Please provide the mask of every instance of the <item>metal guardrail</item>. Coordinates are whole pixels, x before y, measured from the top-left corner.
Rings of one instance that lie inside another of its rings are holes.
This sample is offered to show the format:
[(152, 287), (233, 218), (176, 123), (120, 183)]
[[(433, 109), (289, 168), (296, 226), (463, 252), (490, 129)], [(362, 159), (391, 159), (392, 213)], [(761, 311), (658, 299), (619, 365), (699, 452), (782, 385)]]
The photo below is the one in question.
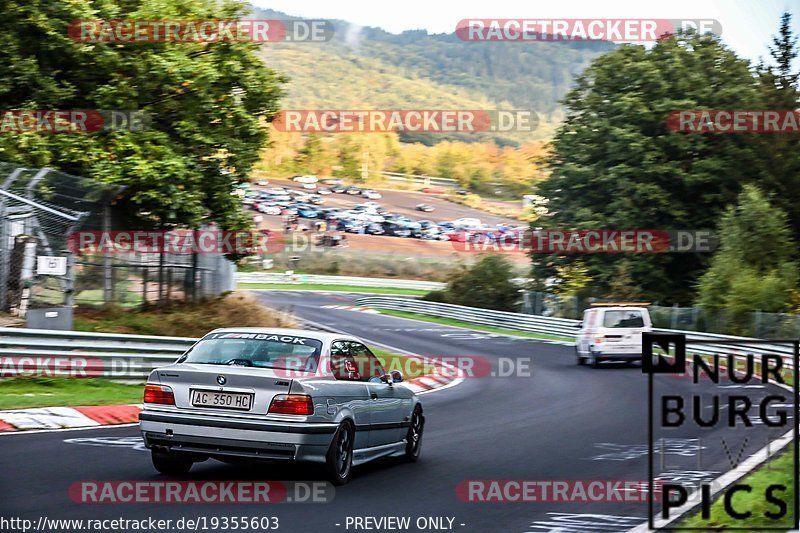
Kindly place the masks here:
[(236, 283), (251, 283), (282, 284), (291, 283), (301, 285), (305, 283), (310, 284), (339, 285), (369, 287), (399, 288), (425, 290), (427, 291), (445, 288), (445, 283), (415, 280), (384, 278), (373, 278), (342, 276), (331, 276), (261, 272), (237, 272), (235, 277)]
[(571, 338), (575, 338), (576, 326), (580, 322), (575, 320), (485, 309), (405, 298), (376, 296), (360, 298), (356, 301), (359, 305), (411, 312), (465, 321), (482, 325)]
[[(371, 296), (357, 299), (357, 303), (362, 306), (390, 309), (459, 320), (481, 325), (563, 337), (571, 341), (575, 339), (581, 321), (577, 320), (484, 309), (398, 297)], [(726, 354), (730, 353), (743, 355), (747, 353), (780, 355), (788, 369), (793, 365), (793, 348), (789, 343), (755, 345), (744, 342), (738, 345), (735, 341), (752, 341), (758, 339), (717, 334), (665, 329), (657, 329), (653, 331), (665, 333), (685, 334), (689, 343), (693, 341), (703, 341), (703, 345), (697, 344), (690, 346), (692, 352), (703, 355)], [(720, 341), (719, 345), (712, 341)]]
[[(193, 338), (113, 334), (109, 333), (75, 332), (18, 328), (0, 328), (0, 377), (35, 375), (85, 377), (104, 377), (113, 379), (144, 380), (152, 370), (172, 363), (197, 340)], [(405, 311), (460, 320), (476, 324), (557, 336), (574, 341), (580, 321), (568, 319), (521, 314), (424, 301), (412, 298), (374, 296), (357, 299), (360, 305)], [(690, 346), (691, 351), (702, 355), (727, 354), (742, 355), (748, 353), (780, 355), (788, 369), (792, 367), (793, 347), (789, 343), (752, 345), (742, 341), (755, 340), (747, 338), (687, 331), (658, 329), (659, 332), (686, 334), (689, 342), (702, 340), (705, 344)]]
[(32, 375), (86, 377), (104, 377), (116, 379), (145, 379), (152, 370), (173, 362), (197, 340), (193, 338), (112, 334), (106, 333), (78, 332), (19, 328), (0, 328), (0, 376), (4, 377)]

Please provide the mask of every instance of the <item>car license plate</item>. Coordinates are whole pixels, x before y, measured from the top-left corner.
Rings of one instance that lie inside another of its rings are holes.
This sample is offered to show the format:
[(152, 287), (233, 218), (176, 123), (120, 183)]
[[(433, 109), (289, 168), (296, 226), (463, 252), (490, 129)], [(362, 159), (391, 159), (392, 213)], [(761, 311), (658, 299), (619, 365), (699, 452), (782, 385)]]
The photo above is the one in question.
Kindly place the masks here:
[(191, 403), (193, 406), (243, 410), (250, 410), (253, 394), (243, 393), (225, 392), (198, 390), (191, 390)]

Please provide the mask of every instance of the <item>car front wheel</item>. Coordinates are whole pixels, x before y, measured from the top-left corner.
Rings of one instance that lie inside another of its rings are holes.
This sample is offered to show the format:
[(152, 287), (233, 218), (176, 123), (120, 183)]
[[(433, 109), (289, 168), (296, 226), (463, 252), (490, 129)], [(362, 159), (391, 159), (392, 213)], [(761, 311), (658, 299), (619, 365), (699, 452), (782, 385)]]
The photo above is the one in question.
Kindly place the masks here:
[(424, 425), (424, 417), (421, 409), (418, 405), (414, 410), (411, 420), (406, 439), (406, 448), (404, 457), (407, 462), (417, 462), (419, 458), (421, 448)]
[(340, 425), (335, 434), (326, 456), (326, 465), (325, 465), (327, 476), (334, 485), (343, 485), (349, 482), (352, 476), (352, 466), (354, 439), (354, 428), (349, 422), (345, 422)]

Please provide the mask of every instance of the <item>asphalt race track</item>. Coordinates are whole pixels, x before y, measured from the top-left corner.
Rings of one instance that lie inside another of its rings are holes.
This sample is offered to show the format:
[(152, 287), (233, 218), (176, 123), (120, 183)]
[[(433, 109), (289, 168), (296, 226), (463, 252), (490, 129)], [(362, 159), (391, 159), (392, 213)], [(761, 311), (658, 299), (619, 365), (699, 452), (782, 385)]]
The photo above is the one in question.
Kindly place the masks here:
[[(208, 516), (278, 516), (281, 531), (302, 532), (347, 531), (346, 519), (357, 516), (410, 516), (412, 524), (419, 517), (453, 517), (453, 530), (466, 532), (589, 531), (623, 531), (647, 520), (646, 502), (474, 503), (460, 501), (455, 487), (464, 480), (638, 480), (647, 483), (647, 382), (638, 365), (611, 365), (598, 369), (576, 366), (572, 347), (516, 338), (322, 306), (353, 303), (355, 295), (272, 291), (257, 294), (268, 305), (292, 309), (299, 317), (407, 351), (430, 356), (484, 356), (496, 364), (500, 358), (531, 358), (531, 376), (469, 378), (457, 386), (423, 395), (426, 423), (421, 460), (413, 465), (389, 459), (357, 468), (352, 483), (337, 489), (333, 503), (260, 505), (77, 504), (68, 498), (69, 485), (81, 480), (164, 480), (153, 470), (148, 453), (141, 448), (136, 427), (0, 436), (1, 515), (28, 518), (172, 518)], [(661, 462), (707, 480), (731, 469), (729, 458), (719, 444), (705, 439), (700, 458), (691, 434), (678, 432), (667, 442)], [(313, 467), (268, 464), (255, 467), (209, 461), (196, 465), (185, 480), (314, 480), (320, 475)], [(748, 429), (749, 443), (743, 455), (753, 454), (764, 445), (769, 428), (760, 424)], [(670, 378), (669, 386), (677, 392), (688, 386), (687, 380)], [(763, 385), (748, 385), (752, 394), (767, 394)]]

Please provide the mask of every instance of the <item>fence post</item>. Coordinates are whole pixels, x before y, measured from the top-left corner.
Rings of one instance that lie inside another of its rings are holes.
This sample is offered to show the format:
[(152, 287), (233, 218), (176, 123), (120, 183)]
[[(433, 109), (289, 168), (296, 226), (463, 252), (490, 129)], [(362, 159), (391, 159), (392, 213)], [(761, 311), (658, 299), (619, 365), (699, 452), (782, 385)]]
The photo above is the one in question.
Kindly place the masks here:
[(148, 290), (147, 286), (148, 282), (148, 270), (145, 266), (142, 270), (142, 309), (147, 308), (148, 304)]
[(762, 322), (762, 310), (757, 310), (754, 314), (754, 337), (761, 337), (760, 333)]
[(670, 329), (674, 329), (673, 330), (677, 329), (677, 325), (678, 321), (677, 319), (678, 309), (678, 305), (679, 304), (675, 303), (672, 308), (671, 311), (671, 324)]
[[(114, 297), (113, 292), (114, 283), (113, 274), (113, 269), (111, 265), (111, 257), (109, 251), (105, 249), (103, 256), (103, 275), (104, 279), (103, 294), (104, 306), (109, 307), (112, 305)], [(103, 209), (103, 231), (105, 235), (110, 235), (111, 219), (110, 206), (106, 203)]]

